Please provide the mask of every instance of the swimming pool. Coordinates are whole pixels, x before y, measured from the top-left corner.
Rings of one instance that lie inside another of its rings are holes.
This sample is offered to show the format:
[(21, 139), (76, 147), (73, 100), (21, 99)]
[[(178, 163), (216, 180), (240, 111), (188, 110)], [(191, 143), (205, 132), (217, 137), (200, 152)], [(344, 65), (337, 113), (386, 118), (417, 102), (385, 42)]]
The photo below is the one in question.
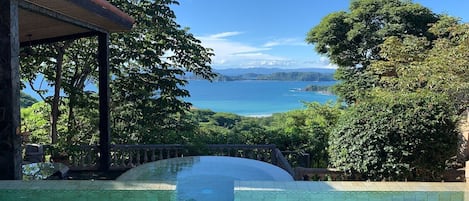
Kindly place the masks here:
[(160, 161), (139, 166), (130, 170), (122, 175), (118, 181), (97, 181), (89, 180), (77, 181), (70, 180), (12, 181), (0, 181), (0, 201), (29, 201), (33, 200), (42, 201), (56, 200), (65, 201), (114, 201), (118, 200), (133, 201), (206, 201), (215, 200), (244, 201), (296, 201), (311, 200), (334, 201), (469, 201), (469, 186), (462, 182), (368, 182), (327, 182), (293, 181), (290, 175), (278, 167), (262, 162), (239, 158), (223, 157), (187, 157)]
[(188, 157), (168, 159), (145, 164), (132, 169), (126, 172), (116, 179), (122, 181), (148, 180), (162, 182), (176, 183), (176, 194), (177, 200), (189, 200), (193, 201), (197, 200), (206, 201), (230, 201), (234, 200), (234, 181), (281, 181), (286, 182), (294, 179), (284, 170), (276, 166), (260, 161), (249, 159), (232, 157), (216, 156), (198, 156), (196, 157)]

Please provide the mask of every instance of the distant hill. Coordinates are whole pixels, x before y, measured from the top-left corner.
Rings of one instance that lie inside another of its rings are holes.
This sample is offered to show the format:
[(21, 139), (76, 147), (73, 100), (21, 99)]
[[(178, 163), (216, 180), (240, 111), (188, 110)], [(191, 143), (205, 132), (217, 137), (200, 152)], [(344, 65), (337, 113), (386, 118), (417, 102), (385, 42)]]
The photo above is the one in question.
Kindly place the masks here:
[[(248, 80), (269, 80), (292, 81), (335, 81), (333, 74), (335, 73), (335, 69), (311, 68), (288, 69), (274, 68), (238, 68), (234, 69), (214, 69), (214, 72), (219, 75), (213, 81), (225, 81)], [(185, 79), (191, 79), (196, 80), (202, 78), (195, 76), (191, 73), (187, 73), (182, 77)]]
[(20, 103), (20, 107), (22, 108), (26, 108), (31, 106), (35, 103), (39, 101), (37, 100), (31, 96), (27, 94), (22, 91), (21, 92)]
[(247, 74), (253, 73), (254, 74), (271, 74), (281, 72), (315, 72), (320, 73), (331, 74), (335, 73), (335, 69), (315, 68), (302, 68), (292, 69), (272, 68), (231, 68), (229, 69), (214, 69), (215, 72), (223, 75), (232, 76)]
[[(213, 81), (227, 81), (250, 80), (265, 80), (288, 81), (335, 81), (333, 74), (329, 74), (314, 72), (277, 72), (270, 74), (260, 74), (250, 73), (238, 75), (231, 75), (233, 76), (219, 74)], [(188, 79), (200, 79), (197, 77), (191, 76), (193, 77), (188, 77)]]

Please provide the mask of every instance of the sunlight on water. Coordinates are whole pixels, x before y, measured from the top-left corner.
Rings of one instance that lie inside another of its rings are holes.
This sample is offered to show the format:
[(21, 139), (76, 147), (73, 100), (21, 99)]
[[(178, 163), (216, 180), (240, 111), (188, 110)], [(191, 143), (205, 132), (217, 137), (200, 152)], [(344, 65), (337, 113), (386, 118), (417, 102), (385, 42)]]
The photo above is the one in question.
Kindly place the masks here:
[(300, 109), (304, 108), (303, 101), (310, 102), (317, 101), (315, 102), (325, 103), (329, 101), (335, 102), (336, 96), (326, 93), (310, 92), (300, 90), (311, 84), (318, 85), (332, 85), (336, 82), (317, 82), (295, 81), (241, 81), (215, 82), (211, 83), (207, 81), (195, 80), (191, 80), (186, 88), (191, 93), (191, 97), (185, 99), (192, 103), (194, 107), (201, 109), (210, 109), (216, 112), (228, 112), (246, 116), (267, 116), (275, 113), (284, 112), (296, 109)]

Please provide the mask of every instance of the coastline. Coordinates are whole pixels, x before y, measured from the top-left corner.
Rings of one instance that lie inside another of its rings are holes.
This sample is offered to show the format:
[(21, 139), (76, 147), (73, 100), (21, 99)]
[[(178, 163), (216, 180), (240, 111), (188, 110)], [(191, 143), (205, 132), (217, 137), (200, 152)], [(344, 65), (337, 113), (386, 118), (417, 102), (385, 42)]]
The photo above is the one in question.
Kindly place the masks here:
[(259, 118), (270, 117), (274, 114), (253, 114), (251, 115), (239, 115), (241, 116), (246, 117)]

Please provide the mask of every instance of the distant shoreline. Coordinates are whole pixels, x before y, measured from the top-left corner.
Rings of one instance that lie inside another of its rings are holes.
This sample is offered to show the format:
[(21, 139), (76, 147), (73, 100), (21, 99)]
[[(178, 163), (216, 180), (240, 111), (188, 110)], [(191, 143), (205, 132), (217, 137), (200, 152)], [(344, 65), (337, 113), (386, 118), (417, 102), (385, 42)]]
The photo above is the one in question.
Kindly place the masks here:
[(270, 117), (274, 114), (255, 114), (253, 115), (239, 115), (242, 116), (246, 117), (259, 118)]
[[(325, 81), (336, 81), (333, 76), (333, 73), (306, 72), (276, 72), (271, 74), (251, 73), (247, 73), (236, 75), (227, 75), (219, 73), (215, 74), (218, 75), (212, 81), (219, 82), (235, 81), (250, 80), (260, 80), (283, 81), (312, 81), (316, 82)], [(183, 77), (188, 80), (197, 80), (204, 79), (196, 75), (190, 75), (192, 76)]]

